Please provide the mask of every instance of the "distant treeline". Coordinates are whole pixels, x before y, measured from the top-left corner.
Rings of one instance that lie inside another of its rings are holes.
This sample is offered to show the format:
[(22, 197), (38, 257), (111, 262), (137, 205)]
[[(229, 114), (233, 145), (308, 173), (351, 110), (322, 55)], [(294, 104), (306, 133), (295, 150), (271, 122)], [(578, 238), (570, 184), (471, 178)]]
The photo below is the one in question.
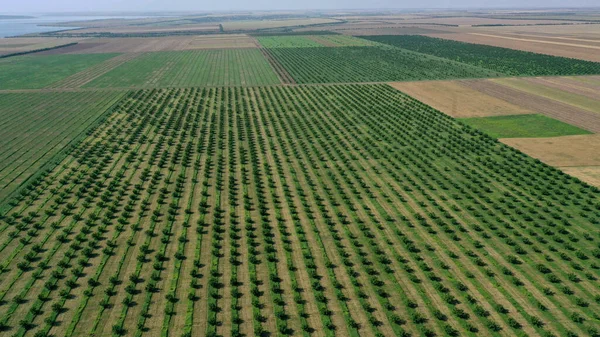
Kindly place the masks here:
[(35, 53), (52, 50), (71, 46), (79, 44), (76, 42), (72, 42), (74, 43), (63, 44), (65, 45), (60, 45), (52, 47), (45, 48), (26, 51), (8, 54), (2, 55), (0, 55), (0, 59), (5, 58), (24, 55), (29, 54)]

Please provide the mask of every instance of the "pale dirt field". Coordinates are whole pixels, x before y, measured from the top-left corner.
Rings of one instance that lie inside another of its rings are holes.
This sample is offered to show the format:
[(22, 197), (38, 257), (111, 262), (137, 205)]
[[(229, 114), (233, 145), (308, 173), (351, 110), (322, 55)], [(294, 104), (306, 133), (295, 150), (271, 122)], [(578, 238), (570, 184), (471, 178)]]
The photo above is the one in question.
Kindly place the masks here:
[(541, 77), (537, 78), (531, 78), (523, 79), (531, 83), (540, 84), (548, 87), (557, 89), (569, 93), (583, 96), (595, 100), (599, 100), (600, 84), (595, 84), (583, 81), (578, 77), (569, 78), (569, 77)]
[(600, 24), (578, 24), (576, 25), (566, 25), (544, 26), (510, 26), (488, 27), (484, 27), (486, 32), (525, 34), (538, 34), (544, 36), (552, 36), (573, 37), (582, 39), (593, 38), (600, 38)]
[[(590, 40), (582, 39), (578, 39), (574, 40), (567, 38), (563, 38), (559, 41), (556, 40), (556, 38), (539, 38), (537, 37), (531, 38), (530, 35), (518, 35), (509, 36), (496, 34), (474, 33), (470, 33), (468, 34), (493, 38), (497, 38), (520, 41), (525, 42), (531, 42), (554, 45), (574, 47), (580, 48), (595, 49), (600, 49), (600, 47), (596, 41), (590, 42)], [(587, 43), (582, 43), (577, 41), (581, 41), (585, 42)], [(574, 42), (579, 42), (577, 43), (572, 43)]]
[(510, 103), (459, 84), (458, 82), (450, 81), (425, 81), (423, 82), (412, 82), (390, 83), (393, 87), (455, 118), (482, 117), (522, 114), (532, 114), (536, 112)]
[(172, 26), (122, 26), (108, 27), (88, 28), (70, 31), (66, 31), (59, 33), (64, 35), (73, 34), (98, 33), (112, 33), (116, 34), (139, 33), (139, 34), (146, 33), (153, 33), (185, 31), (190, 31), (207, 32), (212, 31), (217, 32), (219, 28), (218, 24), (211, 23), (209, 24), (192, 24)]
[(267, 20), (245, 21), (239, 21), (223, 22), (222, 25), (225, 31), (238, 30), (252, 30), (270, 28), (288, 27), (293, 26), (306, 25), (321, 24), (338, 22), (338, 20), (328, 19), (312, 18), (310, 19), (301, 19), (279, 20)]
[[(502, 36), (507, 37), (514, 37), (526, 39), (532, 39), (547, 42), (554, 42), (581, 45), (585, 47), (590, 46), (600, 46), (600, 39), (588, 38), (582, 38), (567, 36), (562, 36), (547, 34), (541, 35), (543, 34), (509, 33), (498, 33), (494, 32), (492, 35)], [(483, 34), (481, 33), (472, 33), (475, 34)]]
[(591, 135), (581, 135), (545, 138), (520, 138), (500, 139), (500, 141), (546, 163), (551, 166), (562, 167), (593, 166), (600, 166), (600, 134), (595, 134)]
[(600, 187), (600, 166), (589, 166), (585, 167), (559, 167), (559, 169), (568, 174), (575, 177), (593, 186)]
[(436, 26), (432, 26), (388, 25), (365, 25), (362, 27), (351, 27), (331, 29), (329, 30), (345, 35), (358, 36), (381, 35), (414, 35), (437, 34), (442, 35), (447, 33)]
[(488, 24), (520, 25), (549, 24), (571, 24), (574, 22), (559, 20), (541, 20), (505, 19), (486, 18), (478, 17), (447, 17), (445, 18), (424, 18), (408, 20), (403, 20), (404, 23), (427, 23), (450, 24), (462, 26), (466, 26)]
[(569, 91), (565, 90), (566, 85), (561, 85), (559, 81), (555, 79), (554, 82), (542, 79), (516, 78), (504, 78), (500, 79), (493, 79), (489, 81), (525, 92), (561, 102), (569, 105), (596, 113), (600, 113), (600, 96), (592, 91), (590, 95), (583, 95), (579, 93), (570, 92), (575, 91), (572, 85), (570, 91)]

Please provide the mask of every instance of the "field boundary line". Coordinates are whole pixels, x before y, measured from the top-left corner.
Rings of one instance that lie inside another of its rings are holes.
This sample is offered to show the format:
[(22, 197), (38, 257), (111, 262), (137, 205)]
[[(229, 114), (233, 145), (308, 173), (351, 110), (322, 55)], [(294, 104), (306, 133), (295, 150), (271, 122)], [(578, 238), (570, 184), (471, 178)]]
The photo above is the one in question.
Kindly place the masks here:
[(263, 55), (267, 60), (279, 78), (282, 84), (297, 84), (293, 77), (289, 73), (277, 59), (269, 52), (267, 48), (261, 47), (260, 50)]
[(115, 108), (121, 101), (129, 91), (123, 91), (121, 94), (116, 96), (114, 102), (101, 113), (84, 129), (80, 133), (74, 137), (66, 144), (54, 155), (49, 158), (46, 163), (39, 167), (37, 172), (28, 177), (10, 193), (5, 198), (0, 201), (0, 216), (3, 215), (13, 207), (9, 205), (10, 201), (24, 189), (43, 172), (48, 170), (52, 170), (56, 167), (70, 154), (73, 149), (71, 145), (76, 143), (86, 138), (88, 130), (98, 126), (109, 116), (115, 111)]
[(600, 49), (600, 46), (594, 46), (578, 44), (567, 43), (548, 41), (529, 39), (524, 39), (504, 36), (498, 35), (489, 34), (475, 33), (467, 33), (467, 34), (480, 36), (497, 38), (513, 40), (538, 43), (558, 45), (576, 47), (594, 49)]

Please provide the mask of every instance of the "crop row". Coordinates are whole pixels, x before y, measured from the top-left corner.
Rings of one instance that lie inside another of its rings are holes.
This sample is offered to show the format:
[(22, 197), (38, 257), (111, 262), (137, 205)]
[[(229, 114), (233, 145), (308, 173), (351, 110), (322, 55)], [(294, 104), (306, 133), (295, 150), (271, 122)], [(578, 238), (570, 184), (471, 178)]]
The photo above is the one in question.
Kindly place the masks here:
[[(68, 146), (72, 147), (85, 133), (88, 128), (100, 122), (104, 113), (121, 97), (123, 93), (113, 92), (95, 92), (67, 93), (8, 93), (0, 94), (0, 132), (2, 136), (0, 143), (0, 203), (4, 203), (7, 197), (16, 191), (30, 179), (49, 162), (63, 160), (54, 157)], [(69, 101), (69, 105), (64, 104)]]
[(365, 38), (374, 41), (425, 54), (439, 57), (484, 68), (511, 76), (555, 76), (600, 74), (600, 63), (596, 62), (567, 58), (492, 46), (468, 43), (417, 35), (406, 35), (402, 36), (370, 36)]
[(110, 116), (55, 169), (44, 174), (13, 206), (0, 222), (0, 261), (0, 327), (9, 334), (45, 336), (110, 335), (212, 336), (221, 335), (431, 336), (480, 335), (554, 336), (597, 335), (600, 303), (599, 191), (495, 141), (386, 85), (341, 85), (333, 86), (141, 90), (127, 94)]
[(315, 47), (313, 48), (273, 48), (267, 50), (287, 71), (297, 83), (342, 83), (365, 82), (405, 81), (437, 79), (474, 78), (499, 76), (498, 73), (481, 68), (397, 48), (385, 47)]
[(83, 87), (94, 88), (121, 87), (190, 87), (197, 86), (258, 85), (279, 84), (279, 79), (260, 51), (253, 49), (225, 49), (223, 50), (202, 50), (158, 52), (146, 53), (126, 62), (88, 83)]

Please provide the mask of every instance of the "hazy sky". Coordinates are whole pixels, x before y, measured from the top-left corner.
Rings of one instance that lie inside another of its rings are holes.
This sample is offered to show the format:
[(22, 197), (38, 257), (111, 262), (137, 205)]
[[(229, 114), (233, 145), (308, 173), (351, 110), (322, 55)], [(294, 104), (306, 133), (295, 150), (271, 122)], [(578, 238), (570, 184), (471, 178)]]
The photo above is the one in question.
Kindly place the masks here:
[(241, 10), (254, 9), (258, 10), (273, 9), (341, 9), (364, 8), (435, 8), (496, 7), (568, 7), (599, 6), (598, 0), (461, 0), (421, 0), (417, 1), (379, 0), (370, 1), (360, 0), (226, 0), (209, 1), (194, 0), (1, 0), (0, 13), (15, 12), (53, 12), (76, 11), (190, 11), (217, 10)]

